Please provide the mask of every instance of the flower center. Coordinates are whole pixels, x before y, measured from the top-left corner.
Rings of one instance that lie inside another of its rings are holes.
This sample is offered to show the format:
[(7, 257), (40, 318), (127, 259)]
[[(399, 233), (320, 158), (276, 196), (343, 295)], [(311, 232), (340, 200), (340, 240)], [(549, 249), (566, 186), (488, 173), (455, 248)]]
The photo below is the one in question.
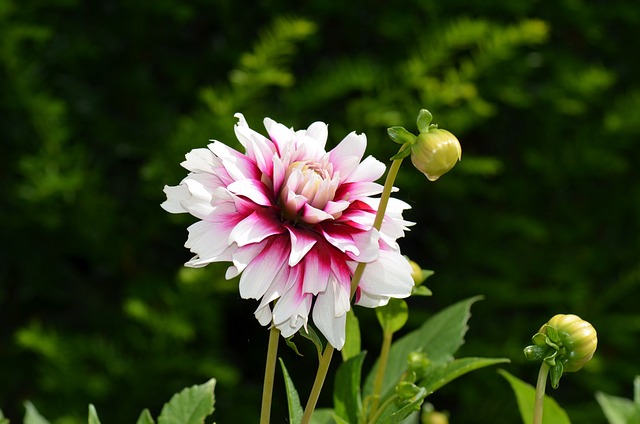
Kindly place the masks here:
[(312, 162), (300, 161), (291, 163), (288, 167), (285, 173), (284, 183), (279, 196), (284, 218), (291, 220), (298, 221), (303, 213), (303, 208), (307, 205), (319, 210), (323, 210), (329, 201), (334, 198), (339, 182), (338, 176), (333, 174), (333, 165), (326, 160), (319, 162)]

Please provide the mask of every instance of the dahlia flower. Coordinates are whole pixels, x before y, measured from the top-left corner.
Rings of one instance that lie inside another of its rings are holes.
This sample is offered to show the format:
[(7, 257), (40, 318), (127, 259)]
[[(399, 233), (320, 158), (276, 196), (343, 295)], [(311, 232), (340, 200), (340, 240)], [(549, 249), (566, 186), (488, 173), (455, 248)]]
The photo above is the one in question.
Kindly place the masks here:
[(375, 182), (385, 171), (385, 165), (370, 156), (361, 161), (366, 145), (366, 136), (351, 132), (331, 152), (324, 151), (328, 133), (327, 125), (321, 122), (312, 123), (308, 129), (296, 131), (267, 118), (263, 121), (269, 137), (265, 137), (250, 128), (242, 114), (236, 114), (235, 134), (246, 151), (241, 153), (218, 141), (188, 153), (182, 166), (190, 172), (178, 186), (164, 188), (167, 199), (161, 206), (170, 213), (189, 213), (200, 220), (188, 227), (188, 238), (185, 244), (195, 255), (185, 266), (201, 267), (213, 262), (231, 262), (226, 274), (227, 279), (239, 276), (240, 297), (260, 300), (254, 315), (263, 326), (275, 325), (286, 338), (306, 326), (311, 309), (314, 323), (331, 345), (340, 350), (344, 344), (346, 312), (350, 309), (351, 278), (359, 261), (368, 264), (355, 293), (355, 303), (368, 307), (383, 306), (391, 297), (402, 298), (410, 295), (413, 284), (409, 262), (400, 254), (396, 240), (402, 236), (410, 223), (402, 219), (402, 212), (410, 206), (399, 200), (391, 198), (380, 231), (372, 228), (379, 200), (370, 196), (382, 193), (382, 186)]

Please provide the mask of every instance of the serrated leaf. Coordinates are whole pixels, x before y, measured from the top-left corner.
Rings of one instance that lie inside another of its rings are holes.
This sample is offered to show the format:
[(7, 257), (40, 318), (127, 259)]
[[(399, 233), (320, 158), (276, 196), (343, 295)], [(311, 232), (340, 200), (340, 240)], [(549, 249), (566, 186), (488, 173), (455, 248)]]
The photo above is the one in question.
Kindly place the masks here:
[(141, 413), (136, 423), (137, 424), (155, 424), (150, 412), (148, 409), (144, 409)]
[(35, 407), (31, 402), (27, 401), (24, 404), (26, 411), (24, 419), (24, 424), (49, 424), (49, 422), (39, 413)]
[[(525, 424), (533, 424), (533, 414), (535, 399), (535, 388), (529, 384), (524, 382), (511, 374), (503, 370), (497, 370), (510, 384), (515, 394), (522, 419)], [(542, 421), (546, 424), (570, 424), (570, 420), (566, 413), (555, 401), (555, 400), (547, 395), (545, 395), (544, 400)]]
[(94, 405), (90, 404), (88, 410), (89, 408), (88, 417), (88, 424), (101, 424), (96, 410)]
[[(441, 311), (425, 322), (422, 326), (394, 342), (391, 348), (382, 388), (382, 393), (386, 393), (393, 389), (400, 377), (407, 369), (407, 358), (410, 353), (416, 351), (422, 351), (433, 364), (439, 364), (453, 360), (453, 355), (464, 342), (464, 335), (468, 329), (467, 322), (470, 316), (470, 308), (472, 304), (481, 299), (480, 295), (457, 303)], [(377, 362), (366, 378), (363, 393), (368, 396), (373, 392), (373, 384), (377, 367)]]
[(347, 312), (346, 325), (346, 336), (345, 343), (341, 351), (343, 362), (357, 355), (361, 352), (361, 338), (359, 322), (357, 317), (354, 312), (353, 307)]
[(632, 401), (628, 399), (620, 397), (609, 395), (602, 392), (596, 392), (595, 396), (605, 416), (610, 424), (635, 424), (640, 423), (640, 405), (636, 404)]
[(304, 413), (297, 390), (296, 390), (293, 382), (284, 364), (283, 360), (279, 358), (285, 382), (285, 386), (287, 397), (288, 409), (289, 415), (289, 419), (292, 424), (299, 424), (301, 421)]
[(430, 394), (457, 378), (469, 372), (485, 367), (501, 363), (507, 363), (511, 361), (506, 358), (485, 358), (470, 357), (466, 358), (462, 358), (449, 362), (443, 364), (439, 364), (428, 369), (426, 377), (420, 381), (419, 385), (425, 388), (429, 394)]
[(201, 385), (195, 385), (189, 388), (185, 388), (180, 392), (174, 395), (169, 402), (165, 404), (158, 418), (158, 424), (202, 424), (207, 416), (211, 415), (214, 410), (214, 391), (216, 380), (212, 379)]
[(366, 352), (362, 352), (356, 356), (341, 364), (335, 376), (334, 391), (333, 397), (335, 414), (339, 417), (344, 419), (348, 423), (358, 423), (363, 413), (363, 407), (361, 393), (361, 374), (362, 366)]

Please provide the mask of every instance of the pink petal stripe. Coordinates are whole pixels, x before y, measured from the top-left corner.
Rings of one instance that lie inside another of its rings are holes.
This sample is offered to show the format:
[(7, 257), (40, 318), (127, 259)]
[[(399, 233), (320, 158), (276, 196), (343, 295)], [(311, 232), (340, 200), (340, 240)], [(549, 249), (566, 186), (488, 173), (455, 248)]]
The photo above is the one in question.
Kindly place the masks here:
[(304, 267), (304, 275), (302, 283), (302, 291), (305, 293), (309, 293), (315, 295), (322, 291), (326, 290), (327, 284), (331, 271), (331, 260), (327, 252), (330, 249), (334, 248), (323, 243), (323, 245), (312, 250), (306, 255), (302, 263)]
[(328, 220), (334, 220), (334, 217), (326, 212), (313, 207), (307, 203), (305, 203), (302, 209), (302, 220), (309, 224), (316, 224), (323, 221)]
[(237, 224), (229, 236), (228, 243), (235, 243), (239, 246), (244, 246), (248, 244), (259, 242), (270, 236), (282, 233), (284, 230), (280, 224), (278, 219), (266, 213), (257, 210)]
[(288, 262), (289, 266), (294, 266), (299, 263), (317, 242), (316, 238), (311, 235), (307, 230), (303, 229), (294, 228), (289, 225), (284, 225), (290, 234), (291, 250)]
[(260, 172), (253, 161), (252, 161), (246, 156), (220, 142), (216, 141), (208, 146), (213, 153), (222, 160), (222, 164), (225, 170), (228, 172), (229, 176), (235, 180), (239, 180), (247, 178), (260, 179)]
[(247, 265), (242, 274), (239, 283), (240, 296), (245, 299), (250, 298), (258, 299), (262, 297), (265, 293), (282, 267), (286, 265), (286, 260), (287, 242), (281, 237), (273, 237), (265, 246), (263, 250)]

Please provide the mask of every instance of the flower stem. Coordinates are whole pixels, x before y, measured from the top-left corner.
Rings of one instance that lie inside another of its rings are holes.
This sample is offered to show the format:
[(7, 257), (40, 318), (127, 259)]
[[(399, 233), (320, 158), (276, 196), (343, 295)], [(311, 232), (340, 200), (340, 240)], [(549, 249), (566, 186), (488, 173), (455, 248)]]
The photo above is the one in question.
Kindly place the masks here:
[(372, 416), (368, 422), (368, 424), (373, 424), (378, 420), (385, 409), (399, 398), (398, 394), (393, 394), (395, 395), (390, 396), (381, 406)]
[(539, 372), (538, 377), (535, 395), (534, 414), (533, 420), (533, 424), (541, 424), (542, 422), (543, 411), (544, 397), (546, 385), (547, 376), (549, 371), (549, 365), (543, 361)]
[[(403, 159), (398, 159), (393, 161), (386, 178), (380, 200), (380, 203), (375, 217), (373, 226), (376, 230), (380, 230), (386, 210), (392, 189)], [(354, 295), (366, 266), (366, 263), (360, 262), (354, 272), (351, 283), (351, 298)]]
[(275, 326), (272, 326), (269, 333), (268, 349), (266, 363), (264, 380), (263, 385), (263, 391), (261, 411), (260, 424), (269, 424), (270, 420), (270, 416), (272, 399), (272, 395), (275, 373), (278, 344), (280, 332)]
[(393, 332), (383, 332), (383, 341), (379, 361), (379, 365), (376, 372), (374, 383), (373, 399), (372, 402), (371, 415), (374, 417), (377, 411), (380, 398), (389, 354), (392, 341)]
[(305, 408), (301, 422), (301, 424), (307, 424), (310, 422), (312, 414), (317, 403), (324, 381), (327, 374), (334, 350), (334, 348), (331, 344), (327, 344), (324, 352), (320, 360), (315, 380)]

